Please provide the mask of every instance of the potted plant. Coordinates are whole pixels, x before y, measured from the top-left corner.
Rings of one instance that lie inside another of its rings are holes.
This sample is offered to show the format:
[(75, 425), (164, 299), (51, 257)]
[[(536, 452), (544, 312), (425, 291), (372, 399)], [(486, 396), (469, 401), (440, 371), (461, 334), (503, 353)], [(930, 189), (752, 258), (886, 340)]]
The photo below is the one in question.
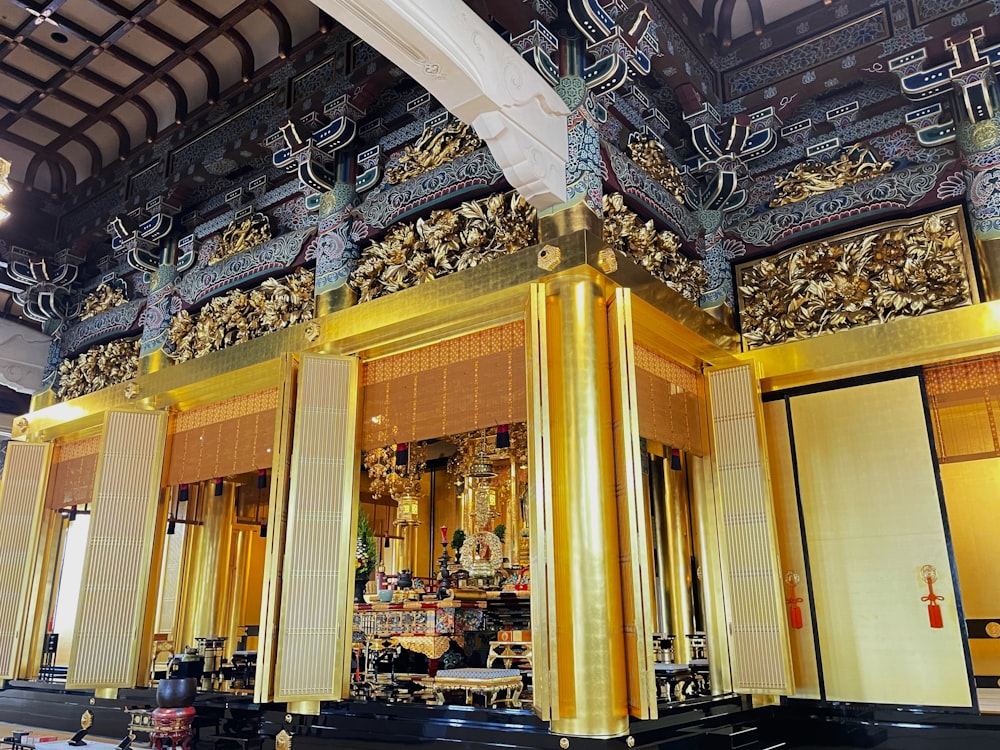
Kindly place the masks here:
[(363, 603), (364, 590), (370, 576), (376, 565), (376, 547), (374, 534), (367, 518), (363, 512), (359, 512), (358, 519), (355, 561), (355, 603)]

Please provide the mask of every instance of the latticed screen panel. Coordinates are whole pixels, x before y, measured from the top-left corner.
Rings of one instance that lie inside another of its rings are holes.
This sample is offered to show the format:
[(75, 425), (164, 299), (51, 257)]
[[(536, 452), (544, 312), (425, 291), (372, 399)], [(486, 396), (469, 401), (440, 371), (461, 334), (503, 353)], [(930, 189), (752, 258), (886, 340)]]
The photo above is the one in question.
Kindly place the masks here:
[(1000, 357), (992, 356), (932, 366), (925, 368), (925, 387), (934, 430), (935, 446), (939, 462), (948, 463), (1000, 457), (1000, 435), (997, 430), (1000, 417)]
[(94, 492), (76, 628), (66, 686), (73, 688), (110, 688), (135, 686), (142, 637), (158, 504), (167, 419), (165, 412), (109, 412), (106, 419), (103, 445)]
[(25, 615), (31, 571), (34, 565), (46, 480), (51, 452), (51, 445), (10, 442), (8, 446), (0, 492), (0, 678), (15, 678), (18, 660), (18, 651), (25, 636)]
[(747, 693), (788, 694), (792, 688), (790, 670), (791, 663), (780, 571), (778, 567), (775, 528), (766, 463), (761, 440), (762, 434), (755, 377), (749, 365), (707, 372), (710, 400), (714, 450), (718, 476), (718, 497), (723, 563), (727, 588), (734, 690)]
[(46, 502), (48, 508), (55, 509), (75, 505), (83, 505), (89, 503), (92, 496), (101, 436), (95, 436), (82, 440), (55, 446)]
[(391, 444), (441, 437), (492, 426), (526, 421), (525, 331), (523, 322), (518, 321), (365, 363), (362, 374), (364, 397), (361, 447), (366, 450)]
[(281, 574), (282, 580), (275, 690), (276, 701), (337, 700), (345, 697), (351, 631), (354, 564), (355, 511), (354, 506), (357, 454), (358, 363), (353, 359), (320, 355), (303, 355), (300, 365), (295, 429), (293, 442), (285, 551)]
[(637, 344), (633, 347), (635, 378), (635, 396), (637, 404), (640, 434), (644, 437), (658, 441), (665, 445), (700, 455), (704, 455), (702, 427), (703, 402), (700, 394), (698, 373), (666, 358), (644, 346)]

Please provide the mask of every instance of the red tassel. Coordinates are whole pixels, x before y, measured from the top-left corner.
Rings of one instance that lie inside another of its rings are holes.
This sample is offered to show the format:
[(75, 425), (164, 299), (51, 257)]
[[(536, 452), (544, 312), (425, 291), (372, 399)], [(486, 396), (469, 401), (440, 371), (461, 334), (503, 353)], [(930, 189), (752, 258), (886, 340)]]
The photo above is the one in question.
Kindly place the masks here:
[(938, 629), (943, 628), (943, 618), (940, 606), (935, 603), (930, 603), (928, 606), (928, 610), (930, 627), (934, 629)]
[(924, 574), (928, 589), (928, 594), (920, 599), (928, 603), (928, 608), (929, 624), (932, 629), (938, 629), (943, 628), (943, 618), (941, 609), (937, 602), (944, 600), (944, 597), (936, 594), (933, 589), (933, 582), (936, 578), (936, 573), (932, 568)]
[(803, 620), (801, 608), (797, 604), (793, 604), (790, 608), (789, 612), (790, 618), (790, 624), (793, 629), (802, 629), (803, 625)]
[(786, 574), (785, 579), (791, 589), (789, 595), (786, 599), (786, 603), (789, 607), (789, 611), (790, 627), (794, 629), (801, 629), (803, 626), (803, 617), (801, 609), (798, 605), (803, 601), (803, 598), (796, 596), (796, 584), (800, 579), (797, 573), (790, 571)]

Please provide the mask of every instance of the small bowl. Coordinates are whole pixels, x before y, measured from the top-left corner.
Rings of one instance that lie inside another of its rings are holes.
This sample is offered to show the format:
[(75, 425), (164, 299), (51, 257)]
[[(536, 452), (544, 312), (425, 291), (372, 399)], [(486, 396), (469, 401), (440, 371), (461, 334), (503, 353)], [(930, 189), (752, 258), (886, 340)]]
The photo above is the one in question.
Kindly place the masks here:
[(365, 603), (372, 604), (380, 601), (378, 594), (364, 594), (363, 596)]
[(381, 602), (387, 603), (392, 601), (394, 593), (392, 589), (383, 589), (378, 592), (377, 596), (377, 600)]

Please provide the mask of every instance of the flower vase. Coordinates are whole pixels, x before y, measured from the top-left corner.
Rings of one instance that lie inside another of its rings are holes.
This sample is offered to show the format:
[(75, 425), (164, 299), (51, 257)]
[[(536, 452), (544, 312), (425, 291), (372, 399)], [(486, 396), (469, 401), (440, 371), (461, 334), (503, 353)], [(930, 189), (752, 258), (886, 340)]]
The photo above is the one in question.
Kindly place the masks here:
[(358, 604), (364, 603), (364, 596), (366, 587), (368, 582), (368, 577), (363, 578), (355, 578), (354, 602)]

